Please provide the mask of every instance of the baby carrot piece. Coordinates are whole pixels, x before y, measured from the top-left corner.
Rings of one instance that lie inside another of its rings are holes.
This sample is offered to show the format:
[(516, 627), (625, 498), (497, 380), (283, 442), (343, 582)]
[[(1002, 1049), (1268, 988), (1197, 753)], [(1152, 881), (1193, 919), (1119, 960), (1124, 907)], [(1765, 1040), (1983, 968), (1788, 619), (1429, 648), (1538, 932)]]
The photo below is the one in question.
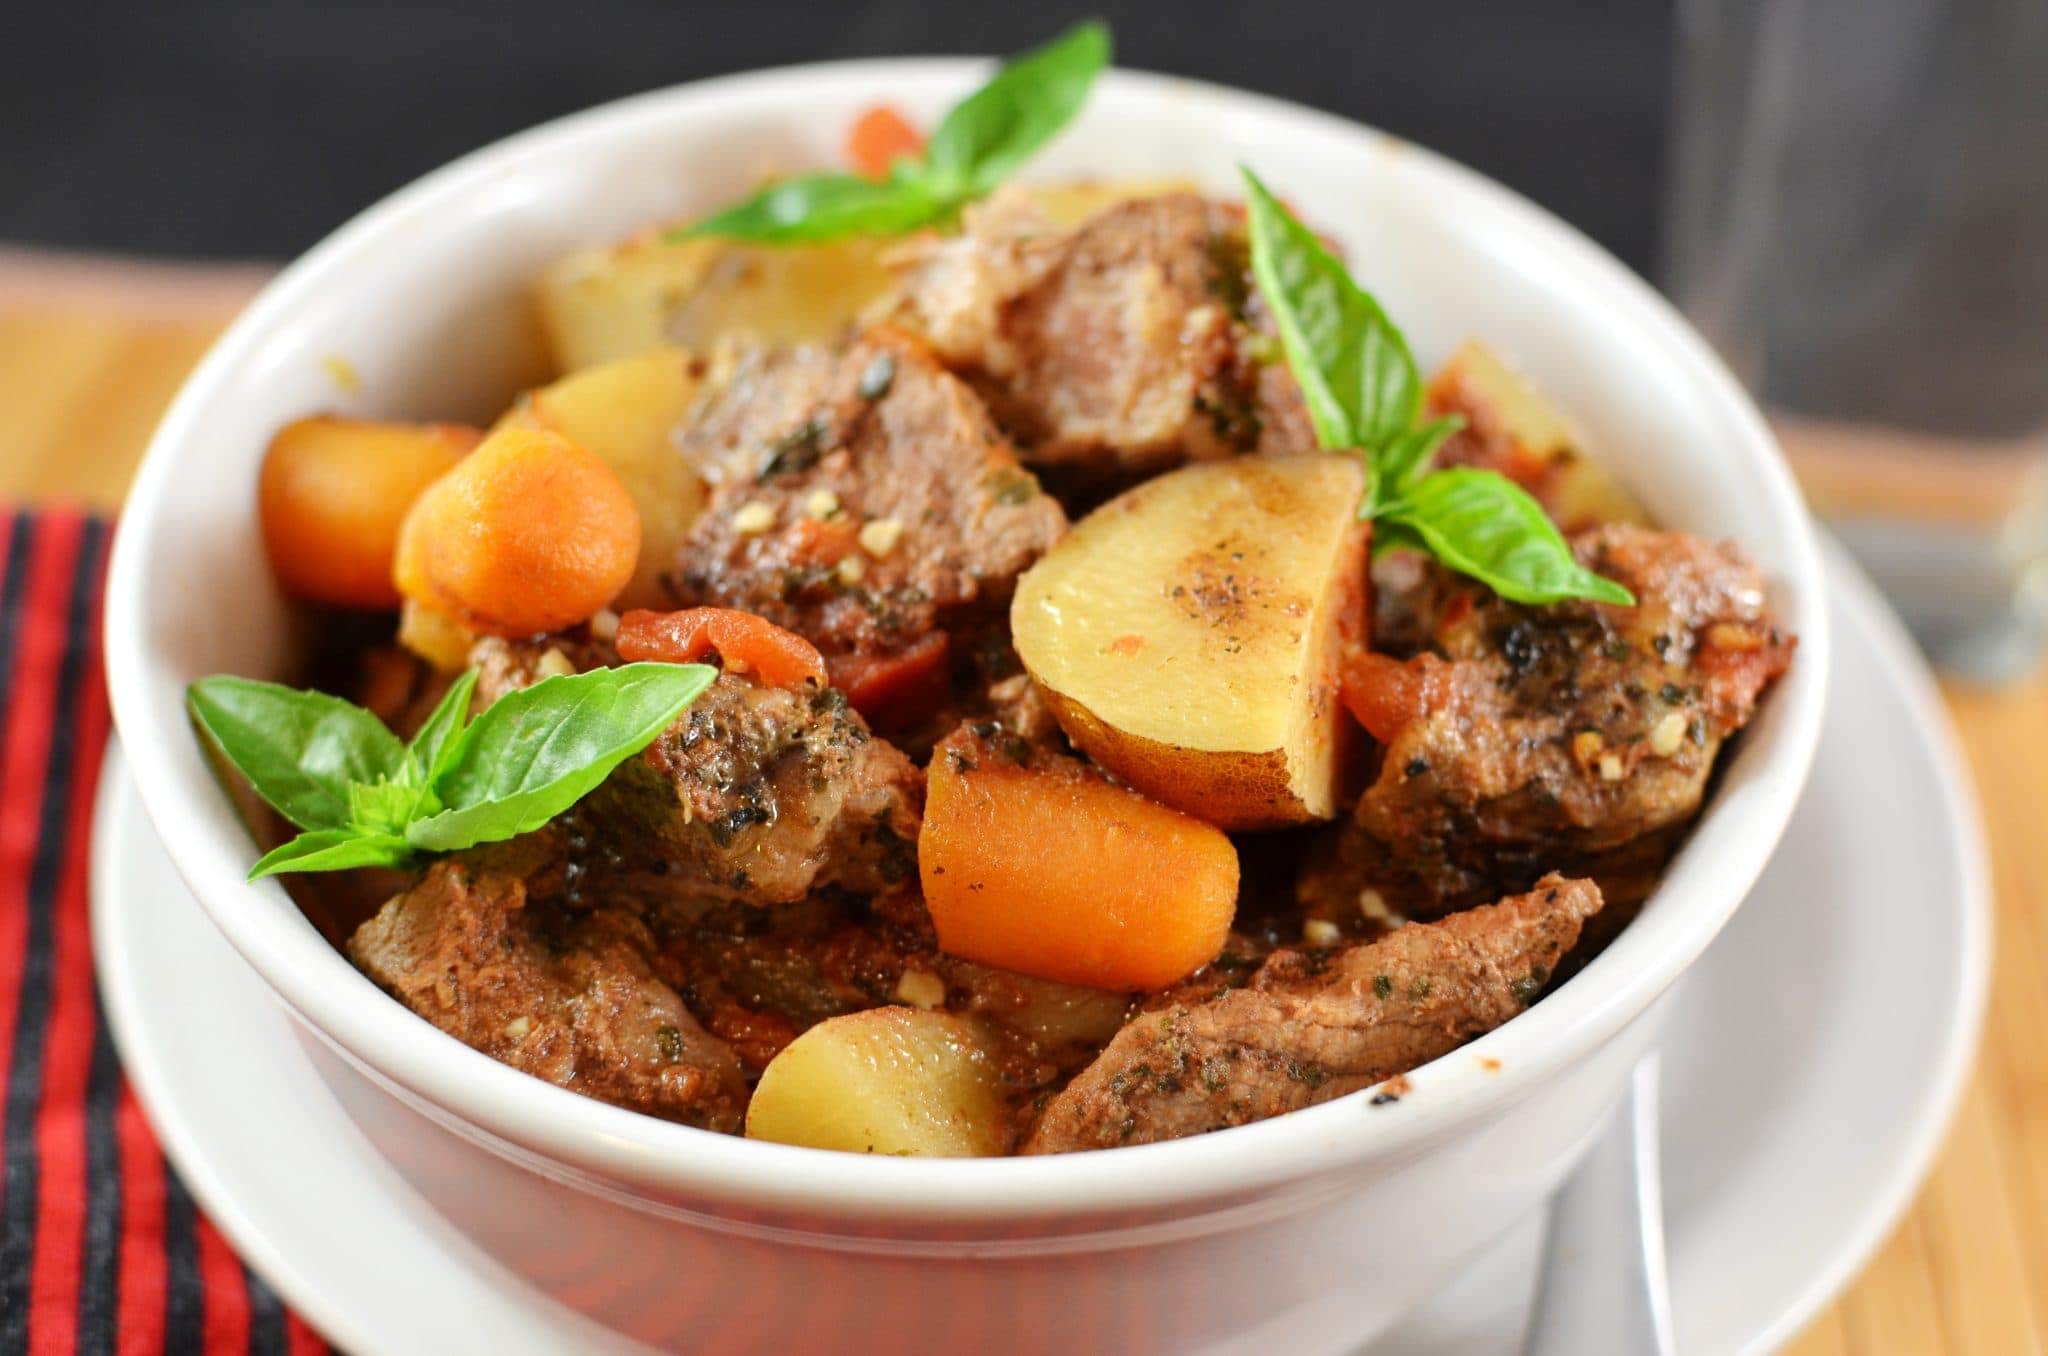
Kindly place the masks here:
[(928, 769), (927, 800), (918, 851), (924, 896), (942, 949), (960, 957), (1046, 979), (1113, 990), (1162, 990), (1218, 956), (1233, 920), (1239, 875), (1236, 849), (1222, 831), (1116, 784), (1073, 758), (1014, 747), (963, 726), (939, 744)]
[(878, 180), (886, 179), (896, 158), (919, 155), (924, 148), (924, 138), (901, 114), (888, 105), (877, 105), (860, 116), (849, 130), (846, 155), (857, 171), (865, 177)]

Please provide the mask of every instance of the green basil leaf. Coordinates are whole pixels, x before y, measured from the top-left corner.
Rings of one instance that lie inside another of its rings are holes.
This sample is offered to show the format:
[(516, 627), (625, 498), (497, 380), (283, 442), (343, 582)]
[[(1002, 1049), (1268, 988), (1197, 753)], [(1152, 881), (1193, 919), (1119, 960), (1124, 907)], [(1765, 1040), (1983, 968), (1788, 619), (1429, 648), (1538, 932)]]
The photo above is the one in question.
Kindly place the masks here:
[(955, 202), (988, 194), (1068, 123), (1085, 103), (1093, 83), (1111, 59), (1111, 41), (1108, 28), (1094, 19), (1075, 25), (1050, 42), (1008, 60), (988, 83), (953, 108), (935, 129), (927, 145), (925, 163), (935, 192)]
[(1383, 516), (1373, 522), (1371, 537), (1371, 557), (1375, 560), (1388, 553), (1399, 550), (1409, 550), (1428, 555), (1429, 547), (1414, 531), (1395, 519)]
[(336, 697), (223, 674), (199, 680), (188, 687), (188, 707), (193, 718), (231, 764), (247, 778), (260, 796), (293, 823), (304, 829), (339, 829), (350, 823), (350, 785), (397, 778), (406, 763), (405, 749), (387, 727), (370, 712)]
[(433, 711), (414, 736), (408, 748), (412, 761), (424, 784), (430, 786), (442, 769), (443, 757), (468, 721), (469, 707), (479, 671), (472, 668), (455, 679)]
[(406, 839), (417, 848), (443, 852), (508, 838), (539, 828), (597, 786), (620, 762), (645, 748), (717, 677), (710, 666), (638, 663), (551, 678), (498, 699), (456, 737), (431, 788), (448, 809), (408, 825)]
[(817, 243), (855, 235), (892, 235), (906, 232), (946, 216), (957, 204), (931, 192), (917, 173), (898, 174), (883, 182), (845, 174), (808, 175), (779, 181), (743, 202), (668, 235), (670, 242), (696, 237), (718, 237), (771, 245)]
[(1482, 582), (1512, 601), (1540, 605), (1576, 598), (1629, 606), (1636, 601), (1627, 589), (1582, 567), (1538, 503), (1515, 483), (1494, 471), (1455, 467), (1422, 478), (1385, 507), (1381, 517), (1413, 532), (1445, 566)]
[(411, 860), (414, 849), (401, 837), (390, 834), (366, 834), (347, 829), (323, 829), (305, 832), (267, 853), (251, 869), (246, 879), (253, 881), (276, 873), (330, 871), (373, 866), (403, 866)]
[(404, 776), (397, 780), (371, 783), (354, 783), (349, 788), (349, 829), (361, 834), (402, 834), (407, 824), (417, 816), (427, 784), (408, 764)]
[(1427, 473), (1431, 461), (1446, 440), (1466, 426), (1463, 415), (1450, 414), (1406, 430), (1392, 439), (1380, 459), (1386, 490), (1397, 495), (1409, 488)]
[(1415, 362), (1402, 335), (1371, 296), (1358, 286), (1312, 231), (1296, 219), (1246, 167), (1248, 221), (1253, 272), (1266, 303), (1273, 314), (1290, 367), (1299, 384), (1320, 444), (1328, 451), (1361, 450), (1378, 454), (1413, 424), (1420, 406), (1421, 388)]

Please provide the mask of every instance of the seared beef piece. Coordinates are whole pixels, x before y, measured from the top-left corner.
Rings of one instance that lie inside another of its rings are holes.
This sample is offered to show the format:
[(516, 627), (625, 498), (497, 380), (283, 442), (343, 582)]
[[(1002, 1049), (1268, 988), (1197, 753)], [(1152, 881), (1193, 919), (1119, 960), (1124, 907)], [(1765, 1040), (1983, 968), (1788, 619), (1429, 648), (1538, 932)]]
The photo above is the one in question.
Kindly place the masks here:
[[(738, 674), (721, 674), (680, 719), (568, 814), (563, 822), (578, 844), (570, 888), (574, 897), (603, 900), (614, 891), (648, 903), (699, 907), (716, 904), (783, 905), (830, 886), (862, 896), (893, 891), (915, 883), (915, 841), (921, 824), (922, 774), (898, 748), (873, 735), (838, 690), (766, 687)], [(471, 654), (482, 671), (478, 691), (494, 697), (535, 680), (563, 662), (597, 662), (605, 656), (602, 646), (543, 638), (524, 642), (485, 640)], [(541, 661), (551, 651), (575, 659)]]
[(1547, 869), (1593, 875), (1623, 899), (1639, 896), (1699, 806), (1721, 744), (1750, 720), (1762, 690), (1788, 667), (1795, 642), (1774, 626), (1759, 570), (1735, 548), (1676, 533), (1611, 524), (1572, 537), (1580, 561), (1634, 591), (1636, 608), (1573, 602), (1542, 608), (1519, 606), (1435, 566), (1425, 568), (1407, 597), (1380, 591), (1376, 635), (1382, 647), (1427, 644), (1413, 659), (1366, 656), (1365, 682), (1376, 717), (1366, 722), (1384, 745), (1381, 767), (1332, 855), (1304, 881), (1304, 898), (1332, 890), (1377, 891), (1397, 912), (1427, 918), (1527, 885)]
[(1178, 1138), (1271, 1117), (1364, 1089), (1447, 1053), (1518, 1014), (1537, 996), (1602, 899), (1592, 882), (1550, 875), (1535, 890), (1432, 923), (1407, 926), (1376, 942), (1333, 951), (1280, 951), (1264, 962), (1248, 985), (1145, 1013), (1120, 1031), (1100, 1057), (1053, 1099), (1023, 1148), (1025, 1153), (1052, 1153)]
[(1021, 465), (974, 392), (942, 368), (924, 344), (900, 332), (876, 329), (839, 354), (810, 349), (746, 355), (701, 416), (683, 432), (688, 454), (714, 481), (710, 503), (682, 546), (668, 582), (678, 605), (721, 605), (755, 613), (808, 637), (831, 660), (905, 654), (935, 630), (970, 626), (1001, 611), (1017, 576), (1065, 532), (1065, 514)]
[(479, 672), (471, 706), (479, 711), (509, 692), (531, 686), (547, 677), (618, 665), (621, 661), (611, 644), (580, 629), (574, 632), (510, 641), (493, 636), (480, 637), (470, 648), (467, 662)]
[(495, 1059), (574, 1091), (663, 1118), (731, 1133), (742, 1128), (747, 1091), (738, 1060), (724, 1044), (705, 1033), (674, 991), (654, 976), (647, 961), (654, 945), (645, 925), (624, 908), (564, 909), (548, 897), (560, 889), (563, 854), (558, 834), (547, 832), (436, 863), (414, 887), (392, 898), (349, 942), (348, 954), (363, 971), (433, 1025)]
[(1241, 214), (1189, 193), (1117, 203), (1070, 230), (1054, 228), (1019, 194), (968, 210), (963, 233), (916, 242), (900, 254), (899, 320), (928, 337), (946, 363), (969, 375), (1025, 446), (1027, 462), (1059, 474), (1061, 484), (1104, 488), (1174, 463), (1253, 450), (1305, 450), (1315, 446), (1298, 390), (1256, 327)]

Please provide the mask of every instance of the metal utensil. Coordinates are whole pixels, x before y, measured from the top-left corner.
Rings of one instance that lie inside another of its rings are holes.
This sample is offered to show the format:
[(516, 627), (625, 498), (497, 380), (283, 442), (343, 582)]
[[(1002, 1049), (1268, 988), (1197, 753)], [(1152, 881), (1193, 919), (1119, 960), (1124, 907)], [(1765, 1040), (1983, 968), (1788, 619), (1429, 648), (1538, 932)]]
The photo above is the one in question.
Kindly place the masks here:
[(1665, 1259), (1658, 1132), (1658, 1061), (1654, 1053), (1636, 1066), (1628, 1094), (1573, 1175), (1560, 1190), (1551, 1207), (1548, 1244), (1526, 1349), (1527, 1356), (1590, 1356), (1599, 1352), (1672, 1356), (1675, 1350)]

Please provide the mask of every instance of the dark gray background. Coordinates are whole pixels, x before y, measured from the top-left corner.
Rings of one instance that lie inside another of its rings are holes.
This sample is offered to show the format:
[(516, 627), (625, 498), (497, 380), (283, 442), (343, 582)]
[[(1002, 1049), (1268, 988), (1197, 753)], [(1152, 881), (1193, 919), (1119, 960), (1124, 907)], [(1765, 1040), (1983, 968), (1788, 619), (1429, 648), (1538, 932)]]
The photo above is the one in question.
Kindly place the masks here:
[(817, 59), (902, 53), (1002, 53), (1032, 44), (1081, 14), (1100, 13), (1115, 25), (1120, 62), (1267, 91), (1367, 121), (1460, 158), (1539, 199), (1648, 272), (1662, 187), (1671, 15), (1659, 0), (1258, 0), (1155, 0), (1049, 7), (970, 0), (729, 0), (719, 5), (660, 0), (499, 0), (493, 4), (389, 0), (158, 0), (0, 0), (0, 157), (0, 241), (199, 257), (287, 257), (370, 202), (437, 163), (527, 125), (620, 95), (723, 72)]

